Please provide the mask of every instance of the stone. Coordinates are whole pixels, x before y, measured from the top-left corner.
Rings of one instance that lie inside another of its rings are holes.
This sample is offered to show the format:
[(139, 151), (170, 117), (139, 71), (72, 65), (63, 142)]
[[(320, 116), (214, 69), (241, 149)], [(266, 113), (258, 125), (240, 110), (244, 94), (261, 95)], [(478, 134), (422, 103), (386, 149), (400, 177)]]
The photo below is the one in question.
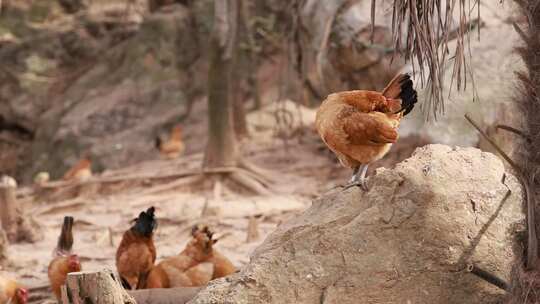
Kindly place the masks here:
[(412, 157), (396, 165), (395, 169), (380, 168), (369, 180), (369, 192), (354, 187), (344, 191), (336, 189), (315, 200), (310, 208), (297, 217), (279, 226), (254, 252), (249, 263), (238, 273), (230, 277), (213, 281), (189, 303), (194, 304), (217, 303), (475, 303), (494, 303), (504, 298), (504, 292), (465, 271), (467, 263), (472, 263), (508, 281), (514, 256), (513, 241), (518, 229), (523, 230), (522, 191), (516, 178), (506, 173), (502, 161), (492, 154), (473, 148), (454, 148), (442, 145), (428, 145), (416, 150)]

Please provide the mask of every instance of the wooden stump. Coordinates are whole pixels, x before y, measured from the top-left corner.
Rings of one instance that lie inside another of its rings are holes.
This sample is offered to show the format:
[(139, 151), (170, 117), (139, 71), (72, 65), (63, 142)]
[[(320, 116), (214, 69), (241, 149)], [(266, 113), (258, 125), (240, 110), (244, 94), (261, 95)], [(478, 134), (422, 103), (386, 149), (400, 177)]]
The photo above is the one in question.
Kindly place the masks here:
[(9, 243), (6, 235), (4, 231), (0, 229), (0, 265), (5, 261), (8, 259), (7, 252), (8, 245)]
[(260, 235), (259, 236), (258, 220), (255, 216), (251, 216), (249, 219), (247, 228), (247, 232), (246, 243), (249, 243), (257, 241), (259, 239)]
[(38, 225), (30, 215), (24, 215), (17, 203), (16, 194), (17, 183), (14, 179), (8, 176), (3, 176), (0, 180), (0, 217), (2, 228), (5, 232), (8, 240), (11, 242), (19, 242), (24, 241), (31, 242), (35, 242), (43, 238), (43, 234)]
[(14, 179), (8, 176), (2, 176), (0, 183), (0, 217), (2, 228), (5, 232), (9, 241), (14, 242), (17, 236), (17, 207), (15, 191), (16, 191), (17, 185)]
[(194, 297), (202, 288), (200, 287), (186, 287), (166, 289), (151, 289), (128, 291), (124, 290), (119, 282), (118, 278), (109, 270), (104, 270), (100, 271), (88, 271), (69, 273), (66, 280), (66, 286), (62, 288), (62, 304), (82, 304), (86, 303), (101, 304), (136, 304), (182, 304), (186, 303)]
[(136, 304), (135, 300), (124, 290), (118, 281), (117, 277), (109, 270), (104, 270), (100, 271), (86, 271), (69, 273), (66, 280), (66, 287), (62, 296), (63, 304), (81, 304), (85, 303), (102, 304), (125, 304), (129, 303)]

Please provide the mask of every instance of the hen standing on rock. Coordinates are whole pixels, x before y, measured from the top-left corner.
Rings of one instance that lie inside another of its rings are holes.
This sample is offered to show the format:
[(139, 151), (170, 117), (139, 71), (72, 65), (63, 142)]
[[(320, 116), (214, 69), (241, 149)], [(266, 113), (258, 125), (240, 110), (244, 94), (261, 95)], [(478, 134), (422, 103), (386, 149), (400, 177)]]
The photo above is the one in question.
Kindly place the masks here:
[(138, 289), (145, 286), (147, 277), (154, 264), (156, 257), (156, 251), (153, 240), (153, 231), (158, 226), (154, 216), (155, 208), (151, 207), (140, 213), (134, 224), (129, 230), (125, 232), (116, 254), (116, 266), (125, 288), (130, 289)]
[(360, 90), (348, 91), (331, 94), (322, 103), (316, 114), (316, 127), (319, 134), (327, 146), (336, 154), (342, 165), (353, 169), (353, 175), (347, 187), (358, 185), (367, 190), (365, 175), (369, 164), (382, 158), (389, 150), (392, 144), (396, 142), (398, 138), (397, 131), (401, 118), (409, 113), (417, 101), (417, 94), (413, 87), (413, 83), (408, 74), (400, 74), (393, 78), (382, 92)]

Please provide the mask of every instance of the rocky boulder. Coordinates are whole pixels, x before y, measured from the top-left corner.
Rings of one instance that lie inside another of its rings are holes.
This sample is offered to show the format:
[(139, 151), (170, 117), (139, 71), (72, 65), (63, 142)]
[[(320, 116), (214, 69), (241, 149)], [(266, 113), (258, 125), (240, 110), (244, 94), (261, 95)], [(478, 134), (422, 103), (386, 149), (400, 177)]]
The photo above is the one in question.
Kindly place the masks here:
[(312, 207), (299, 216), (279, 226), (252, 255), (250, 263), (234, 276), (214, 281), (189, 303), (195, 304), (212, 303), (488, 303), (496, 303), (504, 297), (504, 292), (483, 281), (465, 270), (468, 263), (472, 263), (508, 280), (514, 253), (513, 242), (516, 232), (523, 229), (522, 192), (517, 179), (506, 173), (502, 161), (493, 155), (474, 148), (453, 148), (441, 145), (428, 145), (415, 151), (412, 157), (398, 164), (395, 169), (379, 169), (370, 179), (368, 193), (354, 187), (344, 191), (337, 189), (314, 201)]

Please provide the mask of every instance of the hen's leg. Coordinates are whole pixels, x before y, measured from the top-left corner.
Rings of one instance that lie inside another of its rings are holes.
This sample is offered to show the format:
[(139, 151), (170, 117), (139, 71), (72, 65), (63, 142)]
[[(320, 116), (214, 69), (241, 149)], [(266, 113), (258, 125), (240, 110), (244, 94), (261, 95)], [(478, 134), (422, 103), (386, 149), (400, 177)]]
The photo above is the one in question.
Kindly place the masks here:
[(349, 180), (348, 184), (351, 184), (355, 182), (356, 181), (356, 177), (360, 169), (360, 166), (358, 166), (353, 169), (353, 173), (350, 180)]
[(361, 186), (361, 187), (364, 191), (368, 191), (366, 175), (368, 167), (368, 164), (363, 164), (359, 166), (355, 168), (354, 168), (352, 177), (348, 184), (345, 186), (343, 190), (345, 190), (351, 187), (356, 186)]
[(368, 191), (366, 173), (367, 175), (368, 164), (363, 164), (361, 170), (360, 175), (357, 180), (358, 184), (361, 186), (364, 191)]

